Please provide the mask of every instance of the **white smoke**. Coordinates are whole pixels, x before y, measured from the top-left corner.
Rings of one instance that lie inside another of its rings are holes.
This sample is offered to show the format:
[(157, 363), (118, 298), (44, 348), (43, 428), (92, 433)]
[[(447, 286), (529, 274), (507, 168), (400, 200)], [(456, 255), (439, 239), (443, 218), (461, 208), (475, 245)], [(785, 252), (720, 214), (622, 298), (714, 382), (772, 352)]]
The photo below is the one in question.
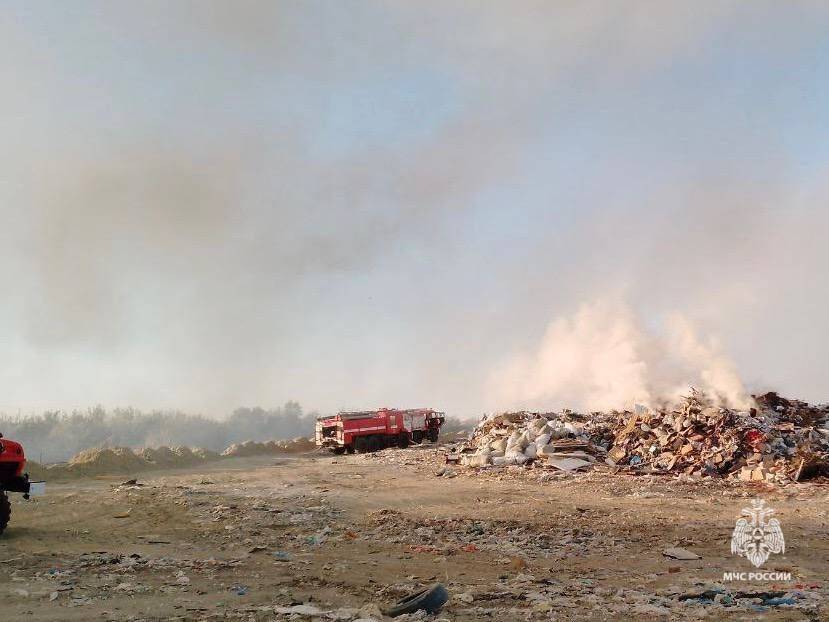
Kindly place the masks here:
[(658, 330), (647, 331), (639, 314), (629, 306), (621, 303), (597, 302), (581, 306), (571, 317), (561, 317), (551, 321), (536, 351), (516, 354), (494, 372), (490, 380), (490, 402), (500, 409), (528, 408), (535, 409), (551, 409), (567, 407), (588, 411), (630, 407), (635, 403), (654, 405), (673, 400), (688, 392), (690, 386), (701, 389), (725, 405), (742, 408), (747, 406), (748, 396), (731, 360), (725, 355), (715, 338), (701, 339), (687, 319), (680, 314), (673, 314), (664, 320)]

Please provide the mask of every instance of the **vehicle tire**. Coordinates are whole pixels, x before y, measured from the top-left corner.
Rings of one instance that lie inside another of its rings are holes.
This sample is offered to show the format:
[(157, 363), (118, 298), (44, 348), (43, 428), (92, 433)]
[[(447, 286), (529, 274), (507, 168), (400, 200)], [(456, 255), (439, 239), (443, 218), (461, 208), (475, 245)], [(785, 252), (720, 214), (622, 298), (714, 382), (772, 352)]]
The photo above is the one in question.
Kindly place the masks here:
[(352, 445), (350, 445), (346, 447), (346, 450), (348, 454), (354, 454), (355, 452), (355, 447)]
[(4, 491), (0, 491), (0, 535), (4, 531), (10, 519), (11, 513), (11, 506), (8, 497)]
[(365, 453), (369, 450), (369, 446), (366, 437), (358, 437), (354, 442), (354, 447), (357, 453)]
[(431, 614), (436, 614), (448, 600), (449, 596), (448, 593), (442, 584), (437, 583), (428, 588), (406, 597), (398, 602), (387, 610), (385, 614), (392, 617), (415, 612), (422, 609)]
[(437, 428), (433, 428), (428, 431), (428, 437), (430, 441), (434, 443), (437, 442), (439, 434), (439, 429)]
[(409, 435), (405, 432), (400, 432), (398, 439), (398, 447), (402, 448), (404, 449), (408, 447), (409, 443)]
[(421, 430), (416, 430), (412, 432), (412, 441), (414, 444), (418, 444), (422, 443), (423, 438), (423, 434)]
[(337, 455), (341, 455), (345, 453), (346, 449), (345, 447), (336, 447), (332, 449), (332, 452)]
[(369, 451), (373, 452), (381, 450), (383, 447), (383, 439), (379, 436), (375, 435), (370, 437), (369, 446)]

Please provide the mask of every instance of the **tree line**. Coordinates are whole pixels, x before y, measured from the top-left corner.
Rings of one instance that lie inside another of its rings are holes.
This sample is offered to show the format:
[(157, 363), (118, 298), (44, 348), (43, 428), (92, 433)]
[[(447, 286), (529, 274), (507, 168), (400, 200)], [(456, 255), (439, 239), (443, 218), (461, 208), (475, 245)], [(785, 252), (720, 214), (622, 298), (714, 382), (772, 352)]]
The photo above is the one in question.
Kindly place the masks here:
[(117, 408), (109, 410), (99, 406), (80, 411), (48, 411), (38, 415), (20, 416), (0, 415), (0, 431), (5, 437), (23, 443), (28, 459), (46, 463), (65, 461), (82, 450), (94, 447), (128, 446), (133, 448), (184, 445), (221, 451), (230, 444), (250, 439), (263, 440), (294, 438), (298, 436), (312, 437), (317, 412), (305, 414), (297, 402), (289, 401), (284, 406), (268, 409), (257, 407), (239, 407), (224, 419), (216, 419), (175, 411), (161, 411), (143, 412), (134, 408)]

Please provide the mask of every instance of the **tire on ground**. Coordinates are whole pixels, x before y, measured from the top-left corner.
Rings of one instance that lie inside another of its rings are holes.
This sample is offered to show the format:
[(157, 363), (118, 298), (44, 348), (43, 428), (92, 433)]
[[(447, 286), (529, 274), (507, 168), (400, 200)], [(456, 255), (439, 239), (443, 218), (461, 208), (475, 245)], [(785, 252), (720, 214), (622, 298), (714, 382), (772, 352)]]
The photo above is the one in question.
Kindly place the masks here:
[(415, 444), (419, 444), (421, 443), (423, 439), (423, 435), (422, 431), (418, 430), (416, 430), (412, 432), (412, 442)]
[(421, 609), (430, 614), (437, 613), (448, 600), (449, 596), (448, 593), (442, 584), (437, 583), (424, 590), (411, 595), (399, 601), (385, 612), (386, 615), (393, 617), (409, 613), (413, 613)]
[(398, 439), (398, 447), (403, 448), (407, 448), (409, 444), (409, 438), (408, 433), (404, 432), (400, 432)]
[(369, 446), (366, 437), (359, 436), (355, 439), (354, 443), (354, 447), (357, 453), (365, 453), (369, 451)]
[(8, 497), (4, 491), (0, 491), (0, 535), (4, 531), (10, 519), (11, 511), (11, 506)]

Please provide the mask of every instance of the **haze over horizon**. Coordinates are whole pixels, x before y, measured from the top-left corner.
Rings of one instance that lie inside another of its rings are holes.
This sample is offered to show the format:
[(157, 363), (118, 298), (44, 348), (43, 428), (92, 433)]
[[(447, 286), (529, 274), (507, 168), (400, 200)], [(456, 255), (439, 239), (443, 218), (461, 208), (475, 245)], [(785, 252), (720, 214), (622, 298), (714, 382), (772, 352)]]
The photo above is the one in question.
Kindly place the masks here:
[(814, 402), (828, 402), (829, 298), (826, 191), (829, 162), (829, 6), (822, 3), (527, 2), (485, 5), (464, 1), (405, 4), (347, 0), (339, 2), (8, 2), (0, 20), (0, 69), (5, 77), (0, 113), (0, 275), (6, 291), (0, 309), (0, 411), (8, 413), (105, 405), (222, 414), (242, 405), (272, 406), (296, 399), (307, 411), (384, 406), (432, 406), (463, 417), (505, 408), (602, 408), (660, 399), (694, 382), (737, 404), (747, 392), (771, 390)]

